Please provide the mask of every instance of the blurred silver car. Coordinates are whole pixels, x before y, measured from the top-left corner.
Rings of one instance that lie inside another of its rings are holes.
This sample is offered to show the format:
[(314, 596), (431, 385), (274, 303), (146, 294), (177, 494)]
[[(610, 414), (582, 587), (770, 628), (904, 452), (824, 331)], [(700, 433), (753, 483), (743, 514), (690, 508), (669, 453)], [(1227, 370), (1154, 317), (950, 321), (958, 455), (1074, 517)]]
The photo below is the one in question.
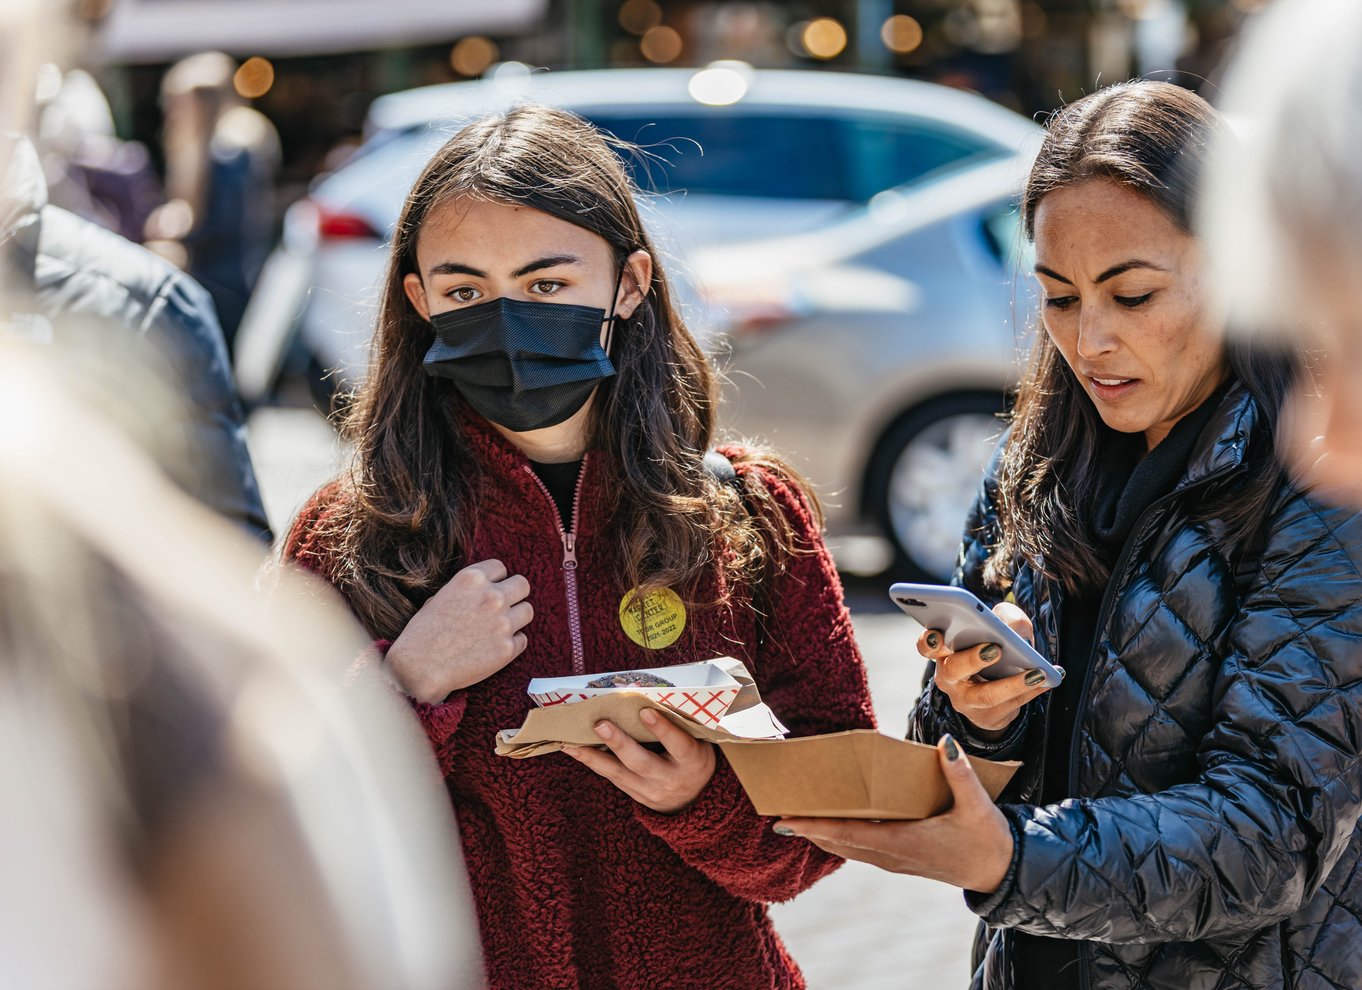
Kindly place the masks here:
[(643, 212), (662, 250), (680, 258), (703, 245), (812, 229), (866, 203), (886, 189), (909, 186), (973, 163), (1009, 158), (1037, 129), (1031, 121), (976, 95), (917, 81), (829, 72), (756, 70), (742, 63), (724, 62), (704, 68), (532, 72), (510, 64), (482, 80), (425, 87), (378, 98), (369, 110), (367, 141), (348, 162), (316, 183), (309, 196), (288, 210), (282, 243), (267, 267), (243, 324), (236, 362), (243, 395), (255, 402), (265, 397), (278, 379), (285, 337), (296, 330), (314, 374), (332, 374), (332, 387), (350, 387), (362, 377), (366, 366), (373, 305), (389, 232), (415, 176), (441, 143), (467, 119), (529, 99), (573, 110), (619, 137), (645, 146), (648, 155), (628, 158), (638, 180), (650, 192)]
[[(810, 233), (700, 250), (690, 259), (696, 285), (704, 287), (699, 324), (711, 337), (711, 348), (727, 352), (728, 378), (724, 421), (734, 432), (765, 438), (792, 459), (820, 489), (839, 562), (853, 570), (876, 572), (892, 564), (901, 576), (938, 581), (950, 574), (966, 512), (998, 434), (1005, 393), (1015, 382), (1033, 298), (1015, 200), (1029, 159), (1021, 155), (876, 196), (866, 208)], [(888, 544), (857, 540), (858, 536), (884, 537)]]

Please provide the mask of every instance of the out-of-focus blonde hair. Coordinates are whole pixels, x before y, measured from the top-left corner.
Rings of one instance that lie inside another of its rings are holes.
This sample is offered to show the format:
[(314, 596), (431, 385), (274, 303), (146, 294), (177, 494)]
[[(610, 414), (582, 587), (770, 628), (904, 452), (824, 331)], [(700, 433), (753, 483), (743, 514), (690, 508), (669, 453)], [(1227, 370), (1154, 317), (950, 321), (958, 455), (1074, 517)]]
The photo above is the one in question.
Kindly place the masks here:
[(1311, 293), (1308, 267), (1314, 252), (1328, 252), (1355, 269), (1362, 268), (1362, 58), (1362, 4), (1355, 0), (1278, 0), (1250, 21), (1225, 78), (1219, 105), (1237, 136), (1215, 151), (1207, 170), (1198, 224), (1212, 262), (1216, 292), (1234, 328), (1294, 330), (1301, 324), (1301, 302)]

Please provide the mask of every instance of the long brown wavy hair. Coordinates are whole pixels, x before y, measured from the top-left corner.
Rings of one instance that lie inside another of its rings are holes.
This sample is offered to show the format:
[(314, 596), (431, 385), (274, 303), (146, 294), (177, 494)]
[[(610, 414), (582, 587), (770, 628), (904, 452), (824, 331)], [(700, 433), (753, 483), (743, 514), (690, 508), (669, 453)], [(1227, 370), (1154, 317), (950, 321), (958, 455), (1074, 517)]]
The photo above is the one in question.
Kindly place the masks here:
[[(634, 313), (613, 332), (611, 359), (618, 373), (598, 388), (588, 426), (588, 448), (602, 452), (610, 464), (613, 532), (625, 586), (642, 592), (672, 586), (693, 604), (695, 591), (702, 575), (717, 565), (726, 574), (729, 591), (769, 580), (800, 547), (790, 525), (760, 482), (747, 483), (742, 494), (704, 468), (703, 455), (714, 444), (718, 386), (711, 364), (678, 315), (659, 254), (643, 226), (622, 157), (638, 150), (608, 137), (571, 112), (524, 104), (466, 125), (436, 153), (415, 182), (394, 231), (367, 379), (350, 407), (345, 428), (356, 449), (334, 510), (323, 518), (315, 535), (342, 563), (338, 579), (358, 617), (375, 637), (397, 637), (416, 610), (460, 568), (484, 478), (484, 467), (468, 448), (460, 420), (473, 414), (451, 382), (426, 374), (421, 361), (434, 340), (433, 328), (411, 305), (402, 286), (405, 275), (417, 271), (416, 245), (427, 216), (457, 196), (472, 196), (536, 209), (598, 234), (610, 244), (618, 266), (638, 248), (653, 256), (652, 283)], [(738, 460), (766, 465), (795, 483), (821, 522), (817, 502), (791, 467), (769, 452), (749, 451)]]
[[(1043, 327), (1037, 328), (1027, 371), (1023, 376), (997, 475), (998, 539), (984, 572), (985, 581), (996, 588), (1007, 588), (1018, 562), (1022, 560), (1070, 593), (1104, 585), (1110, 574), (1087, 517), (1100, 483), (1098, 454), (1104, 427), (1094, 404)], [(1195, 188), (1212, 145), (1224, 135), (1224, 122), (1206, 101), (1186, 89), (1163, 82), (1133, 81), (1106, 88), (1059, 109), (1049, 120), (1047, 136), (1029, 174), (1021, 205), (1024, 235), (1033, 242), (1037, 205), (1049, 193), (1093, 179), (1111, 180), (1150, 199), (1183, 233), (1191, 234)], [(1244, 385), (1260, 407), (1266, 432), (1275, 438), (1284, 397), (1301, 364), (1297, 354), (1245, 342), (1230, 334), (1226, 352), (1230, 376)], [(1262, 523), (1285, 472), (1272, 442), (1263, 445), (1244, 485), (1199, 507), (1197, 518), (1219, 518), (1227, 524), (1226, 544), (1242, 546)]]

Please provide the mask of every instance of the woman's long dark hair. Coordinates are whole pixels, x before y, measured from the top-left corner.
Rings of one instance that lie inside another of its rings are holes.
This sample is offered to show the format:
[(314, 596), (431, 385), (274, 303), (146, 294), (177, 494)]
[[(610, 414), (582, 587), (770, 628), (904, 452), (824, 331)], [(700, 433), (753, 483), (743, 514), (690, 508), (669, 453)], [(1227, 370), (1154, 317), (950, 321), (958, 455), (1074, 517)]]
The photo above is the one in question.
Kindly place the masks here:
[[(631, 184), (614, 144), (580, 117), (555, 109), (528, 104), (466, 125), (437, 152), (414, 184), (394, 231), (369, 374), (348, 415), (347, 430), (357, 444), (352, 470), (342, 482), (337, 506), (321, 520), (313, 536), (343, 563), (336, 576), (360, 619), (376, 637), (392, 638), (462, 562), (485, 468), (468, 449), (461, 423), (466, 404), (451, 382), (427, 375), (421, 362), (434, 337), (432, 326), (413, 309), (402, 286), (405, 275), (418, 271), (415, 251), (422, 226), (431, 213), (460, 195), (531, 207), (598, 234), (610, 245), (620, 266), (634, 250), (646, 250), (654, 258), (650, 289), (631, 316), (614, 330), (611, 358), (618, 373), (599, 387), (588, 427), (588, 445), (609, 459), (612, 530), (626, 587), (642, 591), (671, 586), (689, 599), (701, 575), (717, 564), (728, 576), (727, 589), (764, 580), (798, 547), (789, 524), (760, 484), (749, 484), (744, 498), (704, 469), (703, 456), (714, 442), (718, 388), (708, 360), (679, 317), (660, 259), (640, 219)], [(753, 452), (742, 459), (772, 466), (802, 490), (816, 514), (818, 506), (791, 467), (768, 453)]]
[[(1027, 371), (1020, 387), (997, 477), (998, 539), (985, 570), (985, 580), (994, 587), (1006, 588), (1018, 563), (1022, 560), (1070, 593), (1103, 586), (1110, 575), (1087, 517), (1099, 485), (1098, 453), (1104, 426), (1093, 403), (1047, 333), (1038, 328)], [(1191, 235), (1194, 192), (1209, 150), (1225, 126), (1211, 105), (1186, 89), (1162, 82), (1134, 81), (1109, 87), (1062, 108), (1051, 117), (1046, 138), (1029, 175), (1022, 202), (1024, 233), (1033, 241), (1036, 209), (1046, 194), (1093, 179), (1113, 181), (1150, 199), (1179, 229)], [(1295, 355), (1240, 341), (1231, 336), (1227, 343), (1228, 374), (1247, 389), (1260, 408), (1268, 443), (1255, 447), (1255, 461), (1245, 482), (1227, 495), (1199, 507), (1199, 518), (1218, 518), (1227, 525), (1226, 545), (1242, 545), (1261, 525), (1284, 475), (1273, 441), (1285, 395), (1300, 365)]]

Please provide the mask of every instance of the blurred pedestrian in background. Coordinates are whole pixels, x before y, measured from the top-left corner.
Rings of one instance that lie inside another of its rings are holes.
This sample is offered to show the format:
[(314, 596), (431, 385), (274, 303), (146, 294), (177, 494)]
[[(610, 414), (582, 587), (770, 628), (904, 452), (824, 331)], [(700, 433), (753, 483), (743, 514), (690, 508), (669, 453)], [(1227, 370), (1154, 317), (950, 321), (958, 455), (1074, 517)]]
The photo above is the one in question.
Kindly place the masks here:
[(1214, 159), (1202, 221), (1219, 287), (1234, 325), (1246, 331), (1300, 341), (1319, 352), (1310, 375), (1301, 377), (1290, 407), (1291, 431), (1286, 446), (1296, 471), (1330, 497), (1362, 504), (1362, 66), (1357, 55), (1362, 42), (1362, 5), (1351, 0), (1278, 0), (1254, 23), (1226, 77), (1222, 108), (1242, 133)]
[[(81, 390), (102, 389), (108, 401), (101, 404), (144, 435), (153, 435), (175, 480), (199, 499), (258, 538), (269, 540), (269, 528), (245, 438), (244, 414), (236, 394), (223, 338), (209, 297), (194, 281), (145, 249), (49, 203), (44, 172), (31, 140), (22, 133), (33, 123), (35, 88), (43, 54), (56, 48), (42, 40), (59, 18), (59, 10), (35, 11), (27, 0), (9, 0), (0, 64), (0, 300), (6, 318), (0, 334), (44, 344), (65, 344), (63, 361)], [(141, 409), (127, 383), (108, 373), (107, 367), (136, 366), (186, 397), (181, 418), (157, 418), (158, 410)]]
[(165, 201), (161, 185), (146, 147), (139, 142), (119, 140), (109, 104), (93, 75), (82, 69), (63, 70), (50, 62), (39, 73), (37, 89), (39, 112), (36, 141), (47, 179), (49, 199), (54, 204), (140, 244), (148, 217)]
[(438, 151), (414, 184), (396, 227), (376, 330), (374, 361), (349, 425), (358, 447), (352, 468), (308, 502), (285, 542), (284, 555), (332, 580), (386, 654), (385, 669), (414, 700), (458, 809), (493, 987), (618, 988), (802, 987), (803, 978), (766, 917), (766, 903), (791, 898), (841, 863), (806, 842), (775, 836), (715, 747), (644, 713), (663, 750), (646, 749), (608, 721), (595, 726), (602, 745), (519, 761), (494, 755), (496, 734), (526, 717), (529, 679), (677, 664), (731, 655), (746, 663), (767, 702), (797, 736), (873, 725), (865, 673), (812, 499), (793, 471), (772, 453), (728, 445), (713, 454), (717, 389), (709, 362), (677, 314), (671, 287), (641, 219), (621, 159), (598, 131), (567, 111), (524, 105), (466, 126)]
[[(192, 280), (150, 252), (98, 226), (47, 203), (44, 176), (32, 144), (20, 135), (0, 133), (0, 249), (4, 266), (6, 334), (45, 344), (66, 343), (64, 362), (82, 382), (80, 388), (103, 390), (120, 416), (135, 418), (175, 454), (167, 459), (167, 467), (184, 488), (261, 540), (269, 541), (269, 528), (246, 442), (243, 411), (235, 391), (223, 339), (208, 295)], [(106, 372), (127, 363), (156, 373), (188, 398), (178, 419), (158, 419), (153, 411), (137, 405), (127, 383)]]
[[(1264, 351), (1231, 336), (1206, 296), (1206, 259), (1192, 231), (1193, 192), (1222, 121), (1201, 98), (1169, 84), (1140, 82), (1105, 88), (1058, 111), (1028, 179), (1021, 210), (1044, 296), (1042, 323), (1012, 419), (966, 530), (957, 578), (1068, 673), (1052, 692), (1028, 673), (993, 682), (976, 676), (1001, 655), (996, 643), (950, 654), (939, 631), (925, 631), (918, 648), (936, 664), (909, 727), (913, 738), (941, 744), (957, 807), (921, 823), (787, 822), (832, 852), (960, 885), (983, 923), (973, 987), (1120, 990), (1206, 986), (1242, 990), (1362, 986), (1362, 650), (1362, 515), (1326, 504), (1288, 476), (1280, 412), (1301, 362), (1295, 351)], [(999, 808), (989, 803), (959, 751), (1024, 762)]]
[(155, 211), (147, 223), (146, 240), (205, 286), (212, 297), (230, 351), (250, 294), (272, 244), (274, 231), (274, 182), (280, 159), (279, 135), (266, 117), (246, 104), (233, 83), (238, 66), (227, 54), (206, 51), (174, 64), (162, 80), (166, 204)]

